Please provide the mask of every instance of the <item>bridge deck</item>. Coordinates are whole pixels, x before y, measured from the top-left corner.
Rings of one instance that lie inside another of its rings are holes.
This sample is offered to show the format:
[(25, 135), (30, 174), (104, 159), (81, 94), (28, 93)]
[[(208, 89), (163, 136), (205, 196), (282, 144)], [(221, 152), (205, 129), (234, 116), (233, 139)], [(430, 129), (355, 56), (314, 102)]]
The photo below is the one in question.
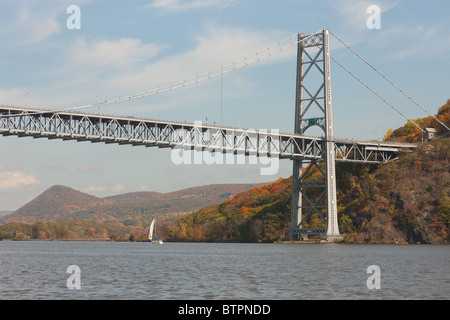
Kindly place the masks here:
[[(199, 123), (186, 123), (94, 114), (15, 107), (0, 106), (0, 134), (27, 137), (83, 141), (125, 144), (136, 146), (167, 148), (175, 148), (250, 155), (276, 157), (288, 159), (322, 159), (325, 148), (325, 139), (320, 137), (314, 137), (295, 134), (281, 133), (276, 130), (258, 130), (206, 125)], [(399, 150), (415, 148), (415, 144), (369, 141), (356, 141), (335, 139), (336, 161), (365, 162), (385, 162), (395, 159)]]

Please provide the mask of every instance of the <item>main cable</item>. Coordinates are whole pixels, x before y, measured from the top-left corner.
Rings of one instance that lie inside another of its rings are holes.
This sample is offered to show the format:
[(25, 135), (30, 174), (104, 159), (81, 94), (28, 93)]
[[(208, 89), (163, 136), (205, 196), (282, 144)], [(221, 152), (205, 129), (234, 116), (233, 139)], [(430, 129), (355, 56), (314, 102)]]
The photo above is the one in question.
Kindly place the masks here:
[(407, 117), (399, 110), (378, 93), (362, 80), (354, 74), (334, 58), (335, 57), (330, 56), (330, 58), (357, 80), (373, 93), (392, 108), (393, 109), (401, 115), (409, 122), (410, 122), (415, 126), (423, 133), (425, 133), (425, 131), (418, 125)]
[(365, 59), (353, 49), (346, 43), (330, 30), (330, 33), (339, 41), (370, 67), (382, 77), (392, 85), (399, 91), (403, 94), (411, 101), (421, 108), (424, 111), (431, 116), (438, 122), (448, 130), (450, 131), (450, 128), (449, 128), (436, 117), (423, 107), (420, 103), (415, 100), (410, 96), (403, 90), (396, 85), (395, 83), (382, 73)]

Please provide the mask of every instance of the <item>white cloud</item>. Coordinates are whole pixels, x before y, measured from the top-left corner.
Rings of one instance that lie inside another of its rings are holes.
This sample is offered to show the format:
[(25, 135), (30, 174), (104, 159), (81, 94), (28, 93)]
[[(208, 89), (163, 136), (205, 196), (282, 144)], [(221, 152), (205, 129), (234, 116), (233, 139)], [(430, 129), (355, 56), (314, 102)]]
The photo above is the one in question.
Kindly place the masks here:
[(3, 22), (6, 27), (0, 31), (4, 36), (9, 38), (11, 42), (10, 44), (30, 45), (38, 43), (43, 41), (55, 34), (61, 31), (61, 24), (58, 20), (58, 16), (60, 13), (57, 7), (49, 7), (38, 1), (27, 1), (27, 3), (14, 3), (4, 4), (8, 14), (3, 17)]
[(27, 11), (23, 26), (28, 29), (28, 37), (25, 39), (24, 44), (28, 44), (40, 42), (57, 33), (60, 31), (60, 25), (56, 19), (56, 13), (51, 13), (47, 15), (44, 15), (40, 18), (35, 16)]
[[(103, 79), (116, 76), (124, 71), (128, 72), (139, 71), (142, 64), (148, 64), (148, 60), (156, 55), (164, 47), (154, 43), (143, 43), (141, 39), (123, 38), (115, 40), (107, 40), (97, 41), (78, 38), (71, 47), (62, 50), (67, 53), (67, 63), (51, 70), (47, 70), (47, 76), (52, 77), (57, 80), (49, 86), (24, 87), (0, 88), (0, 104), (5, 105), (24, 106), (42, 108), (56, 107), (60, 108), (84, 102), (96, 102), (99, 98), (106, 99), (115, 95), (110, 92), (115, 92), (120, 86), (111, 88)], [(86, 87), (86, 83), (95, 83), (95, 86), (90, 85)]]
[(90, 194), (97, 195), (95, 196), (102, 197), (109, 196), (113, 194), (118, 194), (123, 193), (126, 189), (125, 183), (119, 182), (109, 186), (96, 186), (92, 185), (87, 187), (83, 189), (83, 192)]
[(88, 65), (97, 67), (112, 66), (122, 66), (147, 60), (155, 56), (160, 51), (162, 47), (156, 44), (151, 43), (149, 44), (142, 43), (141, 39), (125, 38), (121, 38), (114, 41), (107, 40), (99, 41), (93, 41), (89, 42), (84, 39), (78, 39), (70, 51), (71, 55), (71, 62), (82, 65)]
[[(446, 55), (450, 50), (450, 37), (448, 34), (442, 33), (442, 28), (437, 26), (431, 26), (427, 27), (419, 26), (411, 27), (406, 25), (394, 27), (384, 33), (382, 38), (381, 34), (377, 43), (381, 46), (390, 47), (390, 51), (386, 56), (385, 61), (400, 61), (412, 57), (420, 59), (427, 59), (434, 58), (443, 59), (450, 66), (450, 59)], [(397, 39), (397, 45), (393, 44), (393, 39)]]
[(148, 191), (153, 191), (153, 187), (150, 185), (142, 185), (136, 190), (141, 191), (145, 191), (150, 192)]
[(112, 185), (111, 191), (117, 193), (123, 192), (126, 188), (125, 185), (121, 182), (116, 183), (113, 187)]
[[(137, 92), (134, 90), (152, 89), (198, 75), (231, 63), (246, 56), (252, 55), (279, 40), (280, 38), (279, 34), (241, 28), (227, 27), (218, 27), (210, 25), (205, 28), (205, 32), (195, 38), (197, 45), (192, 50), (183, 52), (175, 55), (165, 57), (136, 71), (126, 73), (122, 73), (110, 79), (108, 85), (114, 88), (120, 88), (128, 92)], [(279, 57), (275, 56), (269, 59), (274, 62)], [(291, 52), (295, 53), (295, 49)]]
[(31, 174), (27, 174), (23, 172), (19, 171), (0, 171), (0, 191), (13, 191), (29, 185), (40, 184), (40, 182), (35, 175)]
[(155, 0), (146, 7), (150, 8), (154, 8), (163, 9), (171, 11), (180, 11), (192, 9), (202, 8), (209, 7), (213, 7), (217, 9), (223, 9), (231, 5), (237, 1), (235, 0)]
[(88, 187), (83, 189), (83, 192), (90, 194), (95, 194), (104, 193), (107, 189), (106, 187), (102, 186), (90, 186)]

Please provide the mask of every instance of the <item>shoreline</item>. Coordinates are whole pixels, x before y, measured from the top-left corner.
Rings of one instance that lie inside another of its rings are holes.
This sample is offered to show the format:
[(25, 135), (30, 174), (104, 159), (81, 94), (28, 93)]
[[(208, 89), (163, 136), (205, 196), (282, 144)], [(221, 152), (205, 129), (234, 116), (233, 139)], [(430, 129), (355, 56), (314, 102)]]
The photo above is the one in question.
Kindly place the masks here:
[[(344, 245), (450, 245), (450, 242), (434, 243), (418, 243), (396, 242), (398, 243), (390, 242), (373, 242), (361, 243), (353, 242), (331, 241), (329, 242), (325, 240), (311, 239), (313, 240), (302, 240), (304, 241), (296, 240), (285, 240), (269, 242), (216, 242), (194, 241), (163, 241), (166, 243), (231, 243), (240, 244), (238, 243), (247, 244), (280, 244), (303, 245), (337, 245), (335, 244)], [(109, 242), (126, 243), (124, 242), (133, 243), (131, 242), (140, 243), (150, 243), (150, 241), (145, 241), (113, 240), (104, 238), (95, 239), (97, 238), (93, 238), (85, 239), (81, 238), (79, 239), (26, 239), (20, 240), (8, 239), (4, 239), (0, 240), (0, 244), (2, 242)]]

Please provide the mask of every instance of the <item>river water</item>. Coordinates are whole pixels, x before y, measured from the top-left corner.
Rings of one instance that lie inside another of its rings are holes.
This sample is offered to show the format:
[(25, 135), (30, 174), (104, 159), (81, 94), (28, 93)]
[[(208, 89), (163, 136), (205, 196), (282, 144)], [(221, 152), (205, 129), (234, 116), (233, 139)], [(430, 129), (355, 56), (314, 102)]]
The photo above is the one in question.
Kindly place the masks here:
[[(0, 242), (0, 299), (29, 300), (34, 299), (57, 300), (98, 299), (144, 300), (176, 299), (189, 300), (212, 300), (227, 299), (276, 300), (355, 299), (368, 300), (391, 299), (416, 299), (425, 300), (450, 298), (450, 246), (440, 245), (368, 245), (314, 244), (266, 244), (166, 243), (162, 245), (134, 242)], [(68, 266), (78, 266), (79, 274), (74, 273)], [(379, 266), (378, 272), (368, 270), (369, 266)], [(78, 283), (80, 288), (69, 289)], [(373, 288), (374, 283), (380, 286)]]

